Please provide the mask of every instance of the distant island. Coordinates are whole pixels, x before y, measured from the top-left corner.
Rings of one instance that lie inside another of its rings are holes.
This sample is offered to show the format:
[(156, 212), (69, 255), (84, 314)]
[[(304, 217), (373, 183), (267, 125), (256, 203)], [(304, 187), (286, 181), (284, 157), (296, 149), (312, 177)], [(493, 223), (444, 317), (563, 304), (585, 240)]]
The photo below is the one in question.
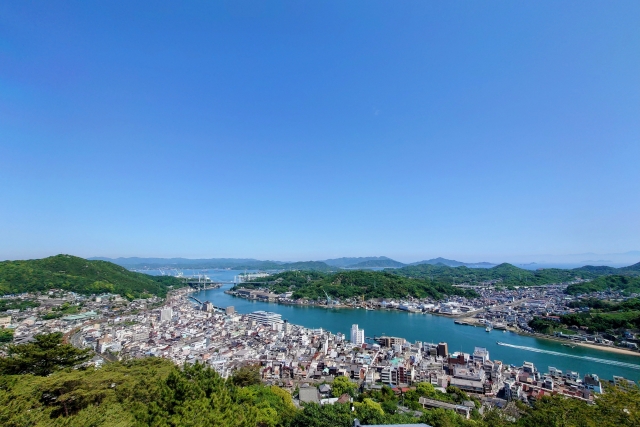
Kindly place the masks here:
[(492, 263), (487, 262), (469, 263), (462, 262), (454, 260), (439, 257), (431, 259), (417, 262), (409, 264), (411, 266), (427, 264), (434, 265), (439, 265), (439, 264), (451, 267), (457, 267), (464, 266), (472, 268), (489, 268), (497, 265)]

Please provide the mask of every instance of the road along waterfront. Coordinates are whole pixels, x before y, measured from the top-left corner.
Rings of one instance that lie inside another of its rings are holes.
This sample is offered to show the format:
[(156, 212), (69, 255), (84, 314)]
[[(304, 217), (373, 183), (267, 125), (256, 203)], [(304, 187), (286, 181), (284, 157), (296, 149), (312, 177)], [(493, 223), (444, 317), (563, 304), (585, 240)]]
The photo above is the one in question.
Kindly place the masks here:
[[(636, 381), (640, 380), (640, 362), (637, 356), (613, 353), (596, 349), (578, 346), (574, 348), (563, 346), (560, 342), (495, 330), (487, 333), (484, 328), (454, 324), (454, 319), (435, 315), (389, 311), (354, 309), (328, 309), (309, 306), (287, 305), (250, 300), (234, 297), (223, 292), (233, 286), (228, 284), (220, 288), (198, 292), (193, 295), (202, 301), (211, 301), (214, 305), (224, 307), (233, 305), (238, 313), (247, 313), (259, 310), (276, 312), (291, 323), (313, 328), (321, 328), (336, 333), (340, 332), (348, 335), (351, 324), (357, 324), (364, 329), (367, 337), (386, 335), (402, 337), (410, 341), (437, 342), (444, 341), (448, 343), (450, 352), (461, 351), (467, 353), (472, 353), (475, 347), (486, 347), (493, 359), (520, 366), (524, 360), (534, 363), (541, 371), (546, 372), (548, 367), (552, 366), (565, 371), (577, 371), (582, 375), (590, 373), (598, 374), (601, 378), (609, 380), (615, 375), (624, 377)], [(230, 281), (241, 272), (230, 270), (211, 270), (205, 273), (214, 280)], [(497, 345), (498, 341), (508, 345)]]

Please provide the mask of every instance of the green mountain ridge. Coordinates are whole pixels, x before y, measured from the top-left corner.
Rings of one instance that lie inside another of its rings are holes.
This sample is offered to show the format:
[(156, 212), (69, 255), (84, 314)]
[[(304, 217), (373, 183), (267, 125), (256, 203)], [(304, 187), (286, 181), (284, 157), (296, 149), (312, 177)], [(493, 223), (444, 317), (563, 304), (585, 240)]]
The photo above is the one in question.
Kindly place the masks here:
[(177, 287), (182, 286), (181, 280), (168, 276), (153, 276), (132, 272), (121, 266), (105, 261), (94, 261), (63, 254), (46, 258), (21, 261), (8, 261), (0, 262), (0, 295), (13, 294), (28, 292), (46, 291), (50, 289), (62, 289), (83, 294), (115, 293), (131, 299), (150, 295), (165, 296), (169, 287)]
[(267, 289), (275, 293), (293, 292), (293, 299), (303, 298), (321, 300), (326, 298), (325, 292), (332, 297), (341, 299), (352, 298), (403, 298), (409, 296), (422, 298), (427, 297), (438, 299), (448, 295), (454, 295), (477, 296), (475, 292), (454, 287), (447, 283), (433, 282), (428, 280), (407, 278), (387, 272), (379, 272), (363, 270), (351, 270), (329, 274), (318, 272), (284, 272), (275, 274), (261, 280), (260, 284), (251, 284), (245, 283), (237, 285), (234, 289), (240, 288)]
[(629, 294), (630, 293), (640, 293), (640, 277), (617, 275), (609, 275), (605, 276), (599, 277), (591, 281), (569, 285), (566, 290), (566, 293), (572, 295), (611, 290), (618, 291)]
[(400, 262), (390, 259), (380, 259), (376, 260), (369, 260), (357, 263), (344, 268), (358, 268), (387, 267), (391, 268), (396, 267), (402, 267), (406, 265)]
[(486, 262), (468, 263), (439, 257), (435, 258), (412, 263), (409, 264), (410, 266), (426, 264), (439, 265), (439, 264), (451, 267), (456, 267), (463, 266), (479, 268), (485, 268), (495, 266), (495, 264)]
[(640, 275), (640, 263), (625, 267), (618, 268), (598, 266), (587, 266), (571, 269), (548, 268), (535, 270), (528, 270), (520, 268), (508, 263), (503, 263), (490, 268), (470, 268), (466, 266), (452, 267), (441, 264), (428, 264), (412, 265), (387, 271), (405, 277), (448, 281), (450, 283), (461, 283), (478, 284), (482, 282), (497, 281), (505, 285), (521, 286), (526, 285), (531, 286), (572, 281), (577, 278), (584, 279), (595, 279), (599, 277), (615, 274), (634, 277)]

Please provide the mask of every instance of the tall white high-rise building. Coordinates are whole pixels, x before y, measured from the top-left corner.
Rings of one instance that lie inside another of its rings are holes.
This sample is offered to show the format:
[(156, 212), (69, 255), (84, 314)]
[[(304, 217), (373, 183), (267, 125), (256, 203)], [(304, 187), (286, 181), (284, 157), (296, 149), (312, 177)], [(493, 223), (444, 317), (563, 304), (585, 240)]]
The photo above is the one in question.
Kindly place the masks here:
[(160, 321), (163, 322), (167, 321), (171, 321), (173, 314), (173, 312), (171, 308), (169, 306), (168, 308), (164, 308), (161, 310)]
[(359, 329), (358, 324), (353, 324), (351, 328), (351, 340), (352, 344), (357, 345), (361, 345), (365, 342), (364, 331), (363, 329)]

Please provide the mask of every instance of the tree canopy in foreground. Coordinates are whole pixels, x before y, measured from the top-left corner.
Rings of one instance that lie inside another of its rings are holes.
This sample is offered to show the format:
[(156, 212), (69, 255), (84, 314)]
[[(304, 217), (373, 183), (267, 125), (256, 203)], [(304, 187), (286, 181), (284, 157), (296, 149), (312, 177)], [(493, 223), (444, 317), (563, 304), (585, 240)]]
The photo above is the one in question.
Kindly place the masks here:
[(215, 371), (200, 364), (188, 365), (181, 368), (164, 359), (150, 358), (107, 364), (100, 368), (70, 368), (72, 363), (81, 361), (86, 355), (73, 354), (60, 344), (59, 336), (41, 336), (36, 342), (15, 347), (11, 357), (0, 359), (3, 366), (11, 366), (6, 359), (36, 354), (40, 357), (65, 348), (65, 362), (48, 369), (34, 368), (30, 372), (16, 375), (0, 375), (0, 425), (4, 427), (144, 427), (207, 427), (214, 426), (249, 427), (351, 427), (355, 417), (365, 424), (401, 424), (422, 422), (437, 427), (611, 427), (640, 425), (640, 391), (637, 387), (623, 390), (611, 387), (591, 405), (581, 401), (555, 396), (542, 398), (530, 407), (518, 403), (515, 417), (492, 409), (483, 416), (474, 410), (470, 421), (453, 412), (440, 409), (422, 411), (416, 401), (422, 396), (453, 402), (471, 399), (464, 393), (452, 386), (444, 393), (437, 391), (430, 384), (422, 383), (403, 397), (404, 404), (412, 407), (408, 412), (400, 406), (400, 399), (390, 388), (358, 394), (344, 377), (337, 381), (338, 391), (355, 394), (354, 403), (327, 405), (303, 404), (302, 408), (296, 407), (289, 392), (275, 386), (266, 386), (256, 382), (255, 367), (249, 367), (227, 380), (222, 379)]

